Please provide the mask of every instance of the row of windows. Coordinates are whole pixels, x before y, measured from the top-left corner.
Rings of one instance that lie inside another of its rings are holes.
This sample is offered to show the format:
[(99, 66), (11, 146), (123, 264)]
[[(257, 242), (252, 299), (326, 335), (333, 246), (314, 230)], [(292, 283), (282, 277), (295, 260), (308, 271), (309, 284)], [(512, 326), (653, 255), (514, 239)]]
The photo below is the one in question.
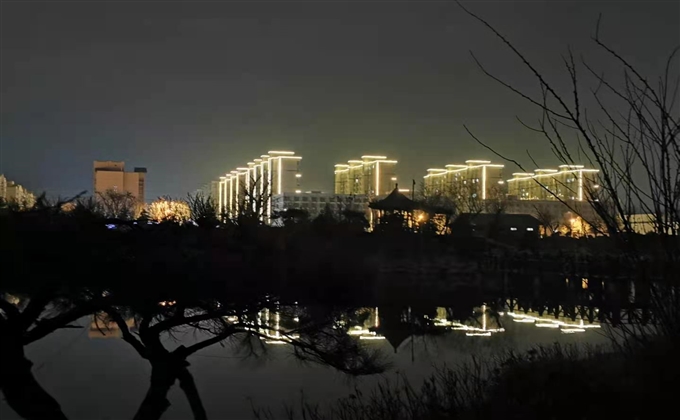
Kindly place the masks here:
[[(306, 196), (296, 196), (291, 197), (287, 197), (286, 200), (291, 200), (295, 202), (330, 203), (338, 203), (338, 200), (334, 197), (318, 197), (314, 196), (310, 197)], [(364, 203), (367, 201), (363, 199), (356, 199), (352, 200), (350, 199), (344, 200), (339, 201), (344, 204), (357, 203)]]

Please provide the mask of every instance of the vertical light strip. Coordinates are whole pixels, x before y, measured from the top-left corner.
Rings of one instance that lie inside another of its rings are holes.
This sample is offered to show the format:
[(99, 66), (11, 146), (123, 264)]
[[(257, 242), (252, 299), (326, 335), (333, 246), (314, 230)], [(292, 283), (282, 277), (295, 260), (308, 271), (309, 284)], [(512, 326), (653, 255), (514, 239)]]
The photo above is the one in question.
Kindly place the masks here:
[(279, 196), (281, 194), (282, 186), (282, 157), (278, 157), (279, 161), (278, 162), (278, 192)]
[(253, 193), (254, 197), (258, 197), (258, 185), (257, 164), (255, 164), (252, 169), (253, 173), (253, 176), (252, 174), (254, 184), (253, 187)]
[(272, 211), (272, 206), (273, 184), (273, 180), (272, 159), (274, 158), (269, 157), (267, 161), (268, 163), (268, 180), (267, 207), (267, 213), (269, 221), (271, 221)]
[(228, 204), (227, 211), (230, 216), (233, 217), (232, 211), (233, 207), (233, 184), (234, 184), (233, 180), (233, 176), (232, 175), (229, 179), (228, 200)]
[(486, 198), (486, 180), (487, 170), (486, 172), (487, 167), (486, 166), (482, 166), (482, 199), (485, 200)]
[(578, 189), (578, 199), (579, 201), (583, 201), (583, 171), (581, 170), (578, 171), (579, 175), (578, 182), (579, 182)]
[(238, 174), (236, 174), (236, 205), (235, 207), (236, 211), (239, 211), (240, 207), (240, 175)]
[(224, 183), (223, 200), (223, 204), (222, 208), (221, 213), (226, 213), (228, 194), (228, 184), (230, 177), (228, 174), (224, 174), (226, 175)]
[(246, 195), (247, 195), (251, 192), (250, 185), (250, 170), (249, 168), (246, 172), (245, 177), (246, 175), (245, 183), (246, 187)]
[(379, 166), (380, 162), (378, 161), (375, 162), (376, 170), (376, 197), (380, 195), (380, 171)]
[(482, 305), (482, 313), (483, 317), (482, 322), (482, 328), (485, 332), (487, 328), (487, 323), (486, 308), (486, 304)]
[(222, 213), (223, 203), (223, 186), (225, 182), (226, 181), (219, 181), (218, 201), (218, 213), (220, 214)]

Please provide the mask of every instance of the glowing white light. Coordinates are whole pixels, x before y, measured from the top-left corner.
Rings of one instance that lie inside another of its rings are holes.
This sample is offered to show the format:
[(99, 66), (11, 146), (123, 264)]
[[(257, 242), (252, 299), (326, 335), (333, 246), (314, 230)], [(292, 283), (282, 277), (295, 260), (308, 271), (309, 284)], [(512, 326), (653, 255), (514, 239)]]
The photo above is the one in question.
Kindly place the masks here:
[(350, 330), (346, 333), (349, 335), (373, 335), (377, 334), (361, 327), (353, 327), (355, 328)]
[(587, 331), (586, 330), (582, 328), (565, 328), (561, 329), (561, 332), (567, 334), (583, 332)]
[(482, 336), (487, 337), (491, 336), (491, 332), (489, 331), (485, 331), (487, 332), (468, 332), (467, 331), (466, 336)]

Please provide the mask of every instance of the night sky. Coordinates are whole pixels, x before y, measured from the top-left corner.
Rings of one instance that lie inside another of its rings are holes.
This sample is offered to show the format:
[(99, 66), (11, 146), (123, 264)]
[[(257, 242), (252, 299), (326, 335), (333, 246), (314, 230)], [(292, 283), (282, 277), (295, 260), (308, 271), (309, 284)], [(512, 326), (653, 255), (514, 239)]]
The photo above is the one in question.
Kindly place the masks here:
[[(124, 160), (128, 166), (148, 167), (147, 199), (162, 195), (182, 196), (270, 149), (293, 150), (302, 156), (303, 189), (332, 190), (334, 164), (366, 154), (384, 154), (399, 161), (398, 172), (403, 184), (422, 179), (426, 169), (471, 159), (500, 160), (474, 142), (463, 129), (463, 123), (500, 151), (529, 162), (524, 151), (529, 148), (542, 166), (558, 165), (541, 139), (521, 126), (514, 117), (537, 118), (537, 111), (482, 74), (469, 55), (470, 48), (498, 75), (535, 93), (536, 85), (495, 37), (451, 2), (251, 1), (244, 2), (92, 1), (2, 1), (1, 17), (1, 173), (34, 191), (65, 196), (92, 189), (92, 160)], [(560, 57), (568, 45), (610, 72), (614, 68), (597, 60), (599, 53), (590, 40), (599, 12), (603, 13), (601, 36), (647, 74), (657, 75), (673, 47), (680, 44), (680, 2), (626, 1), (482, 1), (465, 3), (508, 36), (552, 80), (566, 80)]]

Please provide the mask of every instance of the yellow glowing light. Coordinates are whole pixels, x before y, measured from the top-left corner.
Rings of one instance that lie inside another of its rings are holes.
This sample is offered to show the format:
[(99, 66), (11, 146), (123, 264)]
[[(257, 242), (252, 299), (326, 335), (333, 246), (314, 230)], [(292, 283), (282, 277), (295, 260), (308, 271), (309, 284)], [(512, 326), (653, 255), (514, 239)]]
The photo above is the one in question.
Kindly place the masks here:
[(361, 156), (362, 159), (387, 159), (387, 157), (385, 156), (366, 155), (365, 155)]
[(392, 177), (391, 180), (392, 181), (397, 181), (397, 178), (396, 177)]
[(278, 162), (278, 174), (277, 172), (278, 178), (278, 194), (281, 194), (282, 186), (282, 161), (279, 157)]
[(486, 175), (487, 171), (486, 170), (486, 166), (483, 166), (482, 173), (482, 199), (485, 200), (486, 198)]
[(380, 195), (380, 177), (379, 179), (380, 173), (379, 162), (376, 162), (376, 196)]
[[(574, 324), (565, 322), (550, 318), (541, 318), (530, 315), (508, 312), (507, 315), (513, 318), (514, 322), (525, 323), (535, 323), (534, 326), (542, 328), (549, 328), (553, 329), (562, 328), (562, 331), (567, 330), (574, 330), (573, 332), (582, 332), (579, 330), (583, 330), (591, 328), (601, 328), (600, 324), (584, 324), (583, 319), (580, 319), (578, 324)], [(568, 333), (572, 333), (569, 331), (565, 332)]]
[(360, 336), (359, 339), (362, 340), (383, 340), (387, 337), (381, 336), (377, 336)]
[(294, 176), (297, 178), (301, 178), (302, 176), (302, 174), (299, 174), (299, 173)]
[(465, 163), (477, 163), (486, 164), (491, 163), (491, 161), (485, 160), (466, 160)]
[(295, 153), (291, 151), (269, 151), (268, 154), (271, 155), (275, 154), (280, 155), (294, 155)]
[(353, 328), (355, 329), (351, 329), (346, 333), (349, 335), (375, 335), (375, 332), (372, 332), (359, 326), (357, 326)]
[(177, 200), (168, 200), (164, 198), (160, 198), (147, 206), (147, 213), (151, 221), (158, 222), (172, 222), (181, 224), (187, 222), (191, 216), (191, 210), (186, 202)]

